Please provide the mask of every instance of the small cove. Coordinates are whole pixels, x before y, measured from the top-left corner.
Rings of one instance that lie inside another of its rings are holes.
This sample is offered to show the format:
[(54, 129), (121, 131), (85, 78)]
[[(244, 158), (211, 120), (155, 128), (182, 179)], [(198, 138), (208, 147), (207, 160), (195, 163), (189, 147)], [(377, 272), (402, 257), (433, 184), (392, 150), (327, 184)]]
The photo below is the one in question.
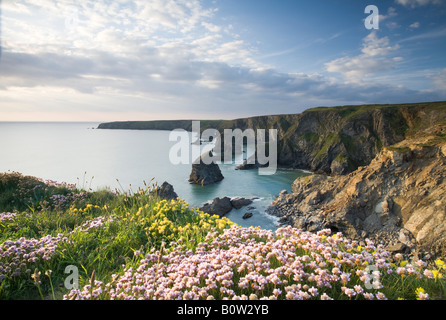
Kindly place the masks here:
[[(193, 207), (197, 207), (217, 197), (258, 197), (251, 205), (237, 210), (233, 209), (227, 216), (232, 221), (245, 227), (252, 226), (259, 226), (265, 229), (277, 229), (277, 218), (266, 214), (265, 210), (281, 190), (291, 190), (291, 184), (297, 177), (309, 174), (300, 170), (277, 170), (276, 174), (269, 176), (259, 175), (257, 170), (235, 170), (236, 164), (219, 164), (220, 168), (225, 179), (217, 184), (206, 186), (192, 185), (188, 181), (192, 165), (173, 165), (169, 160), (169, 151), (176, 142), (169, 141), (169, 131), (107, 130), (97, 130), (98, 123), (69, 123), (49, 122), (45, 123), (19, 122), (0, 122), (0, 172), (14, 171), (41, 178), (76, 184), (80, 187), (94, 190), (102, 188), (116, 189), (120, 191), (136, 190), (154, 181), (160, 185), (165, 181), (173, 185), (176, 193)], [(242, 217), (248, 211), (254, 215), (245, 221)]]

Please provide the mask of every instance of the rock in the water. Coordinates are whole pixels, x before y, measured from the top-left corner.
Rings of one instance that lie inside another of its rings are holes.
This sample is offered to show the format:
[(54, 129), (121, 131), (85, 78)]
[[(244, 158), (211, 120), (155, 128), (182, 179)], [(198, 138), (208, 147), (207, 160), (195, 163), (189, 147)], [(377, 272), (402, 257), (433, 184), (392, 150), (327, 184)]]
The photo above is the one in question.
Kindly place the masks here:
[(253, 201), (250, 199), (245, 198), (241, 197), (236, 197), (237, 198), (233, 198), (231, 201), (232, 206), (236, 209), (239, 209), (252, 203)]
[(202, 211), (208, 213), (212, 215), (216, 214), (222, 217), (228, 213), (233, 209), (239, 209), (252, 203), (255, 198), (249, 199), (241, 197), (238, 197), (231, 199), (228, 196), (223, 198), (215, 198), (211, 203), (207, 203), (203, 205), (200, 209)]
[(202, 161), (204, 157), (208, 156), (201, 156), (199, 164), (192, 164), (192, 171), (189, 178), (189, 182), (194, 184), (205, 185), (216, 183), (224, 179), (224, 178), (219, 167), (215, 162), (211, 162), (209, 165)]
[(178, 196), (176, 192), (174, 191), (174, 187), (170, 184), (168, 182), (164, 182), (161, 186), (162, 187), (156, 187), (152, 193), (157, 195), (159, 198), (167, 200), (172, 200), (178, 198)]
[(258, 160), (257, 152), (256, 150), (255, 154), (250, 157), (241, 164), (236, 167), (235, 170), (249, 170), (256, 169), (264, 167), (267, 167), (267, 164), (260, 164)]
[(247, 219), (252, 217), (253, 215), (253, 213), (252, 212), (248, 212), (244, 214), (242, 218), (246, 220)]
[(200, 210), (207, 213), (211, 215), (217, 215), (221, 217), (222, 217), (231, 211), (233, 207), (231, 203), (230, 198), (226, 197), (222, 198), (215, 198), (212, 203), (206, 203), (202, 208), (201, 206)]

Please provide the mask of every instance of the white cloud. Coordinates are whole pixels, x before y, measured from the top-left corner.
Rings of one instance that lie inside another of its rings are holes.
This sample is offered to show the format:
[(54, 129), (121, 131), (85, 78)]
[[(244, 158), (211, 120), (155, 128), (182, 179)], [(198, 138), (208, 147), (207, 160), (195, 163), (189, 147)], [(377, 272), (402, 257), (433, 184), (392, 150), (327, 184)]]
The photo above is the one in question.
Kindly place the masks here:
[(385, 71), (389, 70), (398, 62), (403, 59), (400, 57), (388, 57), (391, 53), (399, 49), (399, 45), (390, 46), (388, 37), (379, 38), (375, 32), (372, 32), (363, 39), (362, 53), (353, 57), (342, 57), (331, 61), (325, 64), (327, 72), (340, 73), (347, 82), (354, 82), (363, 81), (366, 77)]
[(393, 55), (400, 47), (391, 44), (388, 38), (380, 38), (373, 32), (364, 39), (360, 54), (353, 57), (342, 57), (326, 64), (327, 71), (342, 74), (347, 82), (336, 81), (318, 74), (284, 73), (257, 61), (257, 51), (248, 41), (239, 37), (233, 25), (220, 25), (212, 18), (216, 8), (204, 9), (199, 0), (103, 1), (92, 1), (17, 0), (2, 7), (2, 62), (0, 82), (0, 98), (11, 103), (0, 104), (0, 118), (9, 119), (8, 113), (17, 115), (19, 111), (72, 115), (76, 111), (88, 113), (96, 118), (102, 113), (106, 120), (118, 120), (119, 113), (140, 119), (146, 114), (156, 118), (161, 114), (170, 113), (170, 117), (226, 117), (289, 112), (291, 106), (376, 102), (377, 92), (391, 100), (402, 96), (417, 97), (417, 92), (385, 85), (366, 84), (361, 81), (366, 77), (390, 69), (402, 58)]
[(419, 34), (406, 38), (400, 40), (399, 42), (401, 43), (409, 41), (431, 40), (433, 39), (446, 37), (446, 28), (439, 28), (441, 29), (437, 29), (431, 30), (427, 32)]
[(394, 7), (389, 7), (387, 11), (387, 14), (385, 15), (380, 14), (379, 16), (379, 20), (380, 24), (383, 24), (383, 22), (387, 21), (385, 24), (388, 29), (393, 30), (399, 28), (400, 26), (397, 22), (393, 21), (390, 20), (395, 17), (399, 15)]
[(391, 46), (389, 45), (389, 41), (388, 37), (378, 38), (376, 32), (372, 32), (363, 39), (363, 47), (361, 51), (367, 56), (373, 57), (378, 55), (383, 56), (387, 55), (391, 52), (399, 49), (399, 45)]
[(431, 4), (440, 4), (444, 1), (442, 0), (396, 0), (396, 4), (397, 3), (406, 7), (414, 8), (416, 7), (423, 6)]
[(419, 28), (420, 27), (420, 23), (418, 21), (413, 23), (409, 26), (409, 27), (413, 29)]
[(395, 8), (391, 7), (389, 7), (387, 13), (387, 15), (379, 15), (379, 21), (382, 22), (386, 20), (394, 17), (398, 15)]
[(434, 85), (437, 90), (446, 91), (446, 68), (440, 70), (434, 75), (433, 75), (430, 77), (433, 81)]
[[(31, 54), (42, 56), (51, 53), (62, 55), (66, 54), (91, 60), (93, 64), (104, 65), (102, 55), (119, 67), (129, 61), (122, 62), (121, 59), (133, 59), (133, 63), (140, 62), (148, 63), (149, 67), (154, 67), (151, 62), (155, 59), (157, 68), (164, 65), (164, 71), (169, 72), (169, 64), (187, 64), (194, 61), (215, 61), (241, 65), (260, 66), (252, 57), (252, 49), (243, 41), (232, 38), (223, 32), (223, 28), (209, 21), (215, 9), (204, 9), (198, 0), (179, 1), (167, 0), (106, 2), (102, 1), (83, 1), (76, 7), (66, 1), (32, 0), (22, 0), (19, 4), (6, 6), (3, 10), (4, 26), (2, 37), (4, 52)], [(137, 70), (128, 69), (128, 76), (132, 77)], [(18, 10), (22, 6), (30, 10)], [(32, 16), (28, 16), (32, 10)]]
[(202, 22), (202, 25), (207, 29), (212, 32), (219, 32), (221, 31), (221, 27), (211, 23), (206, 22)]

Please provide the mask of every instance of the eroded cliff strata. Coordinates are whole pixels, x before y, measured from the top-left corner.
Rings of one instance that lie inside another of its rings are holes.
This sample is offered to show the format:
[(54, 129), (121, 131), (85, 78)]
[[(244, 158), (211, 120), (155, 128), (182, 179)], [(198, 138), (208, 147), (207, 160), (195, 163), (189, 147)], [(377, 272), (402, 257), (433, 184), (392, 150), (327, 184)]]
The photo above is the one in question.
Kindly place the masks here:
[(446, 186), (445, 178), (446, 166), (446, 123), (439, 123), (416, 135), (391, 146), (383, 148), (369, 164), (361, 167), (347, 175), (331, 176), (317, 174), (297, 179), (293, 184), (291, 193), (282, 192), (274, 201), (271, 212), (281, 217), (281, 222), (310, 231), (315, 231), (325, 228), (329, 228), (336, 232), (340, 231), (354, 239), (372, 239), (386, 244), (389, 250), (415, 254), (420, 250), (436, 253), (444, 256), (446, 251)]

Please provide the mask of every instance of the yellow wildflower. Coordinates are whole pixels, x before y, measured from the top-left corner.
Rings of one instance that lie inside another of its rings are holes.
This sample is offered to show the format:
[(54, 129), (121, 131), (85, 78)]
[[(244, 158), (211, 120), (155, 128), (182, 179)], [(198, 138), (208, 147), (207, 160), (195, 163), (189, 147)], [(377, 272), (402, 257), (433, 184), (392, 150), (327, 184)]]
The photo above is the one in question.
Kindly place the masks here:
[(432, 270), (432, 272), (434, 276), (435, 279), (439, 279), (443, 278), (442, 274), (437, 270)]
[(415, 292), (417, 296), (419, 293), (425, 293), (425, 291), (422, 287), (418, 287)]
[(417, 300), (426, 300), (430, 297), (429, 296), (422, 287), (420, 287), (416, 289), (415, 293), (417, 297)]

